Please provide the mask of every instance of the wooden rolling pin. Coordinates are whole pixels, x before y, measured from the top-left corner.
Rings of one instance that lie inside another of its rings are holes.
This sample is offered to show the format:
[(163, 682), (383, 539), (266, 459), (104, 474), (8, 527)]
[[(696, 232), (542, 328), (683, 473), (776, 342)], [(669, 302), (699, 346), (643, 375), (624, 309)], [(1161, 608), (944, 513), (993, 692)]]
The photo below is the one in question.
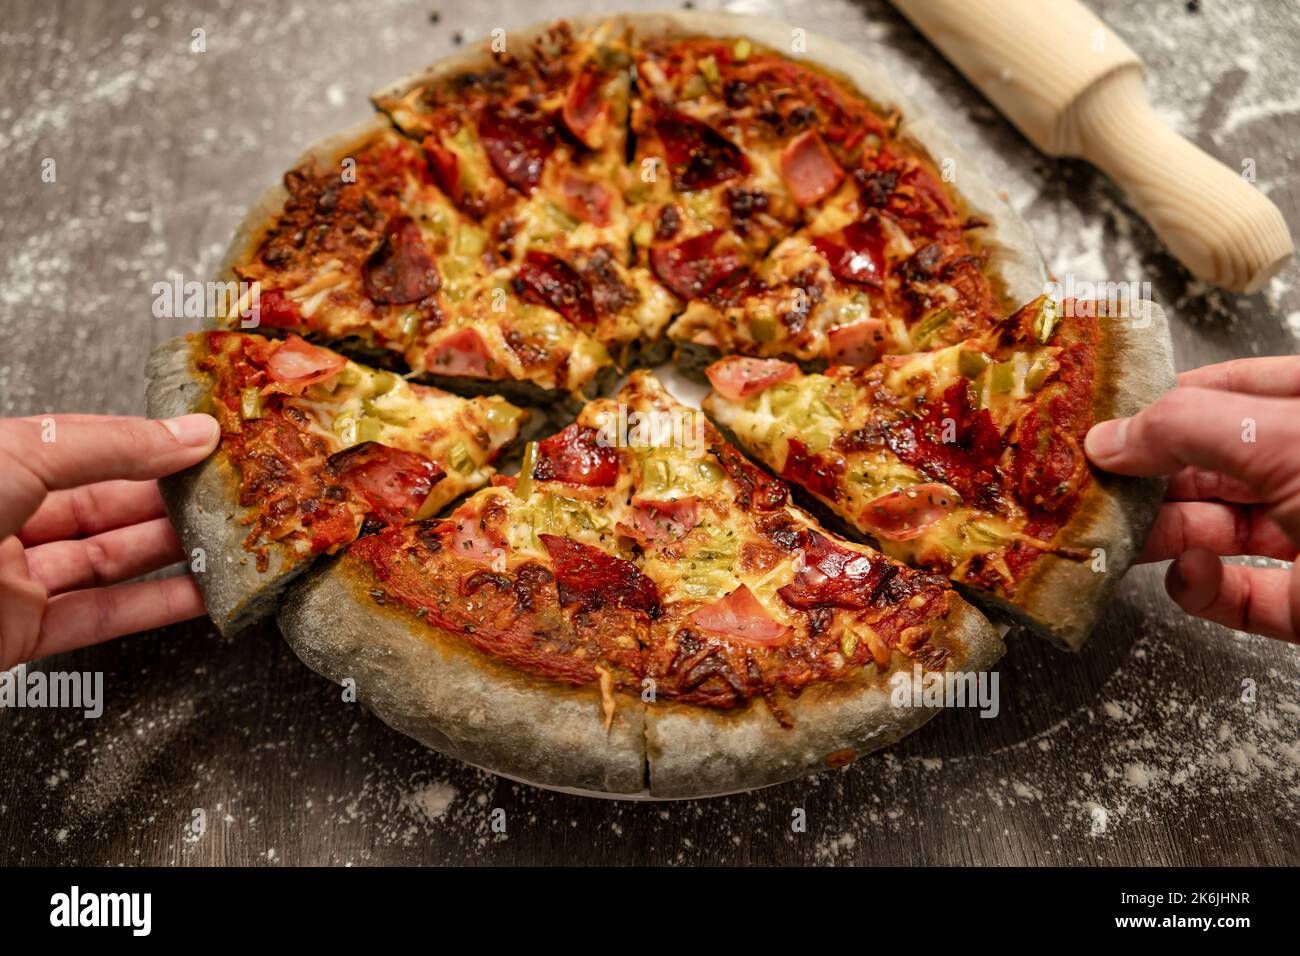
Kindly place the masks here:
[(1167, 127), (1154, 112), (1145, 93), (1142, 65), (1134, 52), (1097, 17), (1075, 0), (893, 0), (894, 5), (1041, 150), (1049, 155), (1081, 157), (1103, 170), (1122, 187), (1132, 205), (1145, 217), (1168, 248), (1198, 279), (1237, 292), (1256, 292), (1286, 264), (1293, 251), (1292, 239), (1277, 207), (1235, 170), (1216, 160)]

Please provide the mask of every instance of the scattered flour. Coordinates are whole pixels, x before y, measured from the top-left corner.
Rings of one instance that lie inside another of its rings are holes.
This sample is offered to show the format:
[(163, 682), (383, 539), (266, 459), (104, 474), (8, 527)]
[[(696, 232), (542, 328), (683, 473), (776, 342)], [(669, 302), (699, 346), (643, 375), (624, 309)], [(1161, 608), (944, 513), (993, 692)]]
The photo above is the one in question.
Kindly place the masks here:
[(428, 785), (405, 794), (402, 799), (402, 805), (430, 822), (443, 818), (449, 808), (458, 795), (456, 789), (446, 783), (441, 782)]

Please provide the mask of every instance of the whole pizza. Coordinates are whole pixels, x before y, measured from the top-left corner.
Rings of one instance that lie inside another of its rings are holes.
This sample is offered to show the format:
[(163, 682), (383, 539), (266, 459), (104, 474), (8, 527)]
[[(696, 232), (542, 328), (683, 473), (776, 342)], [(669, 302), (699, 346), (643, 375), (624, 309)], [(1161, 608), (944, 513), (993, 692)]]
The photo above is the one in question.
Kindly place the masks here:
[(1173, 384), (1168, 335), (1156, 316), (1141, 324), (1110, 319), (1089, 304), (1046, 298), (1047, 275), (1024, 225), (943, 135), (862, 55), (779, 22), (695, 12), (592, 19), (514, 31), (376, 94), (374, 118), (309, 150), (245, 218), (220, 273), (242, 296), (210, 329), (160, 345), (149, 361), (150, 414), (208, 411), (219, 419), (223, 441), (206, 463), (162, 483), (169, 512), (188, 550), (206, 556), (199, 582), (216, 626), (230, 634), (273, 615), (297, 654), (400, 730), (453, 757), (538, 785), (620, 797), (692, 797), (749, 789), (847, 763), (914, 730), (936, 710), (899, 704), (897, 694), (936, 676), (983, 675), (1004, 652), (996, 622), (1018, 624), (1077, 648), (1150, 529), (1162, 491), (1157, 482), (1094, 473), (1081, 450), (1091, 423), (1134, 412)]

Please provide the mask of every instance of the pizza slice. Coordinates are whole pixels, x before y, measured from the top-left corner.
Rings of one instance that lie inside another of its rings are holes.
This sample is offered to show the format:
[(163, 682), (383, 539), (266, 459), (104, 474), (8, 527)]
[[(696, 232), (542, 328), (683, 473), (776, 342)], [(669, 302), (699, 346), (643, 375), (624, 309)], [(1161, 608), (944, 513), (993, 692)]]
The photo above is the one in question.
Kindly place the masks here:
[(247, 217), (222, 269), (247, 285), (236, 310), (224, 317), (224, 326), (281, 335), (292, 334), (341, 346), (384, 367), (401, 367), (409, 344), (444, 321), (447, 301), (462, 294), (467, 280), (486, 274), (486, 239), (481, 229), (461, 214), (434, 184), (421, 151), (381, 121), (369, 122), (310, 151)]
[(1003, 324), (959, 343), (909, 355), (886, 355), (878, 365), (830, 367), (824, 374), (803, 374), (793, 362), (730, 356), (707, 369), (713, 388), (703, 406), (747, 451), (901, 561), (949, 577), (1040, 632), (1075, 648), (1086, 638), (1099, 608), (1132, 561), (1154, 518), (1160, 493), (1159, 483), (1093, 473), (1081, 449), (1087, 430), (1096, 421), (1127, 414), (1152, 401), (1173, 382), (1162, 327), (1134, 329), (1114, 322), (1103, 337), (1096, 313), (1067, 301), (1064, 311), (1045, 296), (1025, 306)]
[(436, 184), (423, 151), (379, 119), (314, 149), (249, 216), (229, 255), (225, 272), (245, 283), (243, 297), (220, 324), (229, 328), (257, 328), (274, 335), (296, 334), (343, 350), (385, 368), (414, 372), (419, 379), (464, 393), (503, 392), (532, 405), (552, 404), (588, 387), (610, 363), (607, 351), (593, 336), (597, 322), (583, 329), (543, 302), (521, 296), (501, 250), (491, 241), (486, 227), (461, 211)]
[[(419, 140), (438, 184), (463, 212), (479, 224), (506, 267), (485, 279), (470, 296), (471, 308), (461, 318), (466, 325), (497, 324), (504, 330), (505, 369), (515, 376), (552, 358), (576, 357), (564, 367), (570, 378), (550, 386), (578, 392), (591, 380), (591, 372), (581, 371), (595, 350), (572, 347), (565, 334), (588, 337), (607, 351), (597, 357), (601, 366), (655, 363), (668, 357), (662, 335), (676, 304), (647, 268), (629, 263), (630, 225), (623, 198), (630, 58), (626, 35), (608, 24), (576, 35), (565, 25), (557, 26), (522, 51), (496, 51), (488, 63), (456, 73), (422, 74), (374, 97), (405, 133)], [(449, 358), (443, 335), (429, 341), (437, 350), (416, 369), (433, 371)], [(472, 307), (486, 301), (496, 310), (489, 318)], [(456, 338), (450, 354), (464, 354)]]
[(282, 588), (318, 555), (334, 553), (364, 533), (430, 516), (460, 496), (486, 484), (495, 471), (491, 464), (517, 435), (525, 413), (499, 398), (465, 399), (407, 381), (388, 371), (365, 367), (293, 335), (281, 341), (250, 334), (216, 331), (168, 341), (149, 360), (148, 411), (156, 418), (206, 410), (217, 418), (223, 435), (217, 451), (201, 465), (161, 483), (168, 510), (188, 552), (205, 556), (197, 576), (211, 615), (223, 632), (239, 630), (271, 610)]
[[(669, 331), (682, 350), (687, 370), (703, 368), (703, 357), (734, 353), (791, 358), (804, 363), (869, 364), (878, 353), (904, 353), (961, 339), (991, 326), (1000, 315), (983, 253), (968, 233), (989, 223), (962, 211), (962, 204), (922, 147), (901, 132), (899, 115), (876, 110), (841, 79), (741, 41), (663, 41), (644, 54), (637, 74), (652, 92), (650, 103), (672, 102), (690, 118), (666, 124), (642, 123), (670, 137), (644, 148), (691, 158), (675, 181), (728, 176), (731, 183), (709, 202), (700, 191), (687, 191), (682, 204), (646, 207), (657, 229), (641, 226), (645, 236), (674, 242), (653, 248), (652, 260), (681, 277), (668, 285), (690, 302)], [(689, 151), (672, 143), (701, 122), (709, 125)], [(703, 209), (706, 222), (705, 239), (688, 225), (694, 212)], [(734, 137), (734, 156), (715, 139), (714, 130)], [(761, 229), (768, 216), (779, 220), (781, 228)], [(756, 231), (747, 214), (760, 209)]]
[(689, 796), (760, 786), (844, 762), (896, 739), (935, 712), (890, 706), (890, 693), (924, 673), (985, 670), (1002, 652), (996, 633), (942, 578), (914, 570), (825, 530), (789, 501), (787, 489), (729, 447), (701, 413), (675, 402), (649, 372), (636, 372), (618, 396), (589, 404), (569, 428), (528, 448), (519, 477), (499, 477), (443, 519), (406, 524), (363, 539), (293, 589), (280, 614), (281, 630), (305, 661), (334, 680), (352, 676), (368, 705), (394, 726), (458, 757), (535, 783), (617, 793)]

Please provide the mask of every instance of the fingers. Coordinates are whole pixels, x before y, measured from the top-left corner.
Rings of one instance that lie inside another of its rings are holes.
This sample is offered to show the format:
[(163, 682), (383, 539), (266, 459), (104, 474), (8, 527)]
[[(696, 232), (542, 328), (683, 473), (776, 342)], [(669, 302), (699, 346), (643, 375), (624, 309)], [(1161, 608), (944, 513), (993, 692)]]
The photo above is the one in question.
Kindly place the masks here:
[(199, 616), (206, 612), (197, 584), (190, 575), (181, 575), (164, 579), (116, 585), (112, 587), (74, 591), (53, 598), (47, 606), (41, 627), (39, 641), (33, 657), (41, 657), (85, 647), (121, 636), (160, 627)]
[(1246, 504), (1255, 504), (1260, 502), (1258, 494), (1241, 480), (1216, 472), (1194, 467), (1187, 467), (1175, 473), (1170, 477), (1165, 500), (1174, 501), (1221, 501)]
[(27, 561), (31, 577), (53, 595), (77, 588), (100, 586), (125, 580), (163, 568), (184, 558), (184, 549), (166, 517), (114, 530), (82, 540), (57, 541), (27, 549)]
[(1238, 359), (1190, 370), (1179, 375), (1179, 386), (1214, 389), (1258, 396), (1291, 397), (1300, 396), (1300, 356), (1275, 356), (1270, 357)]
[(143, 480), (161, 477), (199, 462), (213, 450), (220, 436), (216, 421), (208, 415), (189, 415), (165, 421), (134, 419), (84, 421), (58, 420), (39, 425), (19, 420), (0, 421), (0, 472), (6, 477), (6, 496), (0, 508), (0, 539), (16, 532), (37, 509), (48, 491), (115, 479)]
[(1180, 387), (1165, 395), (1132, 417), (1096, 424), (1088, 434), (1085, 445), (1088, 456), (1101, 468), (1123, 474), (1147, 476), (1173, 474), (1189, 466), (1227, 474), (1254, 489), (1262, 500), (1275, 504), (1275, 517), (1292, 536), (1300, 541), (1300, 468), (1296, 459), (1300, 445), (1300, 418), (1294, 401)]
[(1294, 602), (1300, 593), (1291, 568), (1262, 568), (1238, 565), (1223, 565), (1219, 558), (1207, 550), (1194, 549), (1187, 552), (1171, 565), (1166, 577), (1166, 589), (1175, 602), (1189, 613), (1229, 627), (1283, 640), (1296, 641)]
[(1231, 505), (1219, 502), (1196, 501), (1166, 503), (1161, 507), (1152, 531), (1138, 560), (1142, 563), (1167, 560), (1195, 548), (1203, 548), (1217, 555), (1256, 555), (1290, 561), (1294, 559), (1300, 547), (1291, 541), (1283, 529), (1262, 508)]
[(158, 518), (166, 513), (156, 481), (107, 481), (50, 493), (35, 513), (18, 532), (19, 539), (27, 546), (88, 536)]

